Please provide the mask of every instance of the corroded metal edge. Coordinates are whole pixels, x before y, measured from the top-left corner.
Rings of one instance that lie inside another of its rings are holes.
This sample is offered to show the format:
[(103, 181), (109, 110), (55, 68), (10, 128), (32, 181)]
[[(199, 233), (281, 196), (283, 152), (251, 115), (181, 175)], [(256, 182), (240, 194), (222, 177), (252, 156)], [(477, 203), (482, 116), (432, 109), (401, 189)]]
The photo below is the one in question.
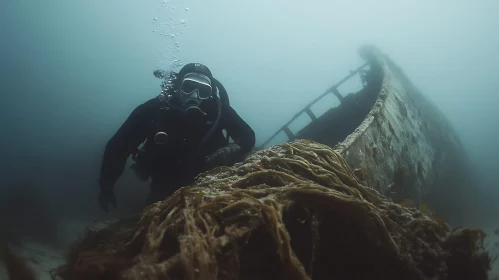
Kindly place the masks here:
[(345, 157), (348, 163), (355, 168), (367, 168), (366, 179), (367, 183), (393, 200), (411, 199), (417, 203), (421, 203), (425, 195), (429, 194), (434, 187), (439, 185), (440, 181), (449, 178), (449, 172), (455, 170), (451, 165), (461, 164), (466, 158), (462, 151), (461, 144), (456, 134), (445, 117), (436, 106), (423, 96), (396, 65), (376, 48), (371, 46), (363, 46), (360, 54), (373, 64), (378, 64), (383, 71), (383, 79), (381, 89), (374, 106), (361, 124), (342, 142), (333, 147)]

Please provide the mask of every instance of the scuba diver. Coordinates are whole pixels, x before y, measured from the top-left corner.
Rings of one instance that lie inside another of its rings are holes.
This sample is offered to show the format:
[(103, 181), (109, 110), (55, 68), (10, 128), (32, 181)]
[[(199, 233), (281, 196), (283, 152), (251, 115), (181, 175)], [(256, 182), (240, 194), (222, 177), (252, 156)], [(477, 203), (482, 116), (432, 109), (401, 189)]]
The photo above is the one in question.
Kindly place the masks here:
[(132, 167), (140, 179), (146, 181), (151, 178), (150, 191), (146, 200), (146, 206), (164, 199), (181, 187), (191, 184), (200, 173), (221, 165), (229, 166), (244, 159), (245, 155), (252, 150), (255, 144), (255, 134), (251, 127), (242, 119), (230, 105), (227, 93), (224, 87), (212, 74), (208, 67), (199, 63), (188, 63), (178, 73), (159, 70), (153, 71), (155, 76), (164, 80), (162, 84), (162, 93), (135, 108), (127, 119), (105, 146), (99, 181), (100, 191), (98, 201), (101, 209), (108, 213), (108, 205), (112, 204), (116, 209), (116, 197), (113, 190), (114, 185), (123, 172), (127, 159), (130, 154), (135, 162)]

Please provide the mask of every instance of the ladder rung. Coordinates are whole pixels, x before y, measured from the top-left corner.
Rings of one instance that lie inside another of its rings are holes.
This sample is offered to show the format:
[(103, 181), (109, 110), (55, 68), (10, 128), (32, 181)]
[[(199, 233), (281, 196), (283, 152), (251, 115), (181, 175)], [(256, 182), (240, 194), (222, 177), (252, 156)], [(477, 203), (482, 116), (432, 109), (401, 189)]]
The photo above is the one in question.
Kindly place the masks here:
[(339, 91), (338, 91), (336, 87), (332, 89), (332, 91), (337, 97), (340, 101), (341, 102), (343, 101), (343, 97)]
[(293, 140), (295, 136), (294, 135), (289, 128), (290, 127), (285, 126), (284, 128), (283, 126), (283, 130), (286, 134), (290, 140)]
[(309, 116), (312, 120), (313, 121), (317, 119), (317, 118), (313, 112), (312, 112), (310, 108), (307, 108), (305, 111)]

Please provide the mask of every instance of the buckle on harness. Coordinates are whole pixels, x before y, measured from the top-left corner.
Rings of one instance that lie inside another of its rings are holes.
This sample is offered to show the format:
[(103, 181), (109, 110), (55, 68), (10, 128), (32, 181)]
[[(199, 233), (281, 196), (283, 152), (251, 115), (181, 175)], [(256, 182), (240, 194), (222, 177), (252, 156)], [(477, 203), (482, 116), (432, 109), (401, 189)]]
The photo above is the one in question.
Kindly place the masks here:
[(164, 145), (168, 143), (168, 138), (169, 140), (168, 134), (164, 132), (159, 132), (155, 134), (154, 139), (155, 143), (159, 145)]

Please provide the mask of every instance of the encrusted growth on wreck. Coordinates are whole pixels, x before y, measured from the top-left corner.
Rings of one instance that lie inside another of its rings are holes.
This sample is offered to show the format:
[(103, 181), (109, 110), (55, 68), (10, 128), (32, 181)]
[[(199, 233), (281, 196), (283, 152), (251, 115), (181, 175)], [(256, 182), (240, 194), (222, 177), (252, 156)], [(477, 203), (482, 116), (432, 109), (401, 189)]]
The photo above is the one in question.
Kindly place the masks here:
[(484, 232), (471, 229), (452, 230), (443, 222), (435, 219), (430, 211), (404, 207), (389, 201), (374, 189), (361, 182), (340, 154), (325, 145), (307, 141), (294, 141), (254, 153), (243, 162), (231, 167), (221, 167), (202, 174), (192, 186), (182, 188), (170, 197), (147, 208), (139, 218), (122, 223), (116, 223), (107, 228), (89, 231), (84, 239), (70, 252), (67, 265), (58, 269), (55, 273), (65, 279), (348, 279), (487, 279), (486, 273), (490, 265), (488, 254), (480, 251)]
[[(298, 113), (311, 115), (311, 122), (295, 134), (288, 129), (290, 121), (278, 131), (285, 132), (291, 141), (295, 139), (309, 139), (332, 147), (339, 152), (352, 167), (366, 171), (363, 177), (369, 185), (394, 201), (410, 199), (420, 206), (423, 202), (430, 202), (443, 215), (456, 221), (462, 221), (470, 209), (465, 210), (463, 197), (469, 197), (475, 195), (470, 187), (476, 182), (470, 181), (471, 169), (458, 137), (445, 117), (410, 81), (399, 67), (373, 46), (362, 46), (358, 52), (366, 63), (333, 86)], [(335, 93), (341, 101), (339, 106), (332, 108), (318, 118), (309, 109), (311, 105), (326, 94)], [(337, 86), (359, 73), (364, 86), (360, 91), (343, 96), (337, 92)]]
[(443, 173), (442, 167), (455, 165), (456, 161), (463, 162), (464, 158), (459, 140), (443, 114), (417, 90), (399, 68), (384, 55), (374, 48), (363, 49), (364, 56), (368, 58), (371, 64), (377, 64), (382, 70), (382, 80), (378, 98), (362, 124), (341, 143), (335, 146), (351, 165), (358, 167), (369, 167), (370, 171), (367, 175), (367, 181), (379, 190), (396, 200), (410, 198), (421, 204), (424, 195), (431, 192), (433, 187), (449, 182), (439, 182), (439, 172)]

